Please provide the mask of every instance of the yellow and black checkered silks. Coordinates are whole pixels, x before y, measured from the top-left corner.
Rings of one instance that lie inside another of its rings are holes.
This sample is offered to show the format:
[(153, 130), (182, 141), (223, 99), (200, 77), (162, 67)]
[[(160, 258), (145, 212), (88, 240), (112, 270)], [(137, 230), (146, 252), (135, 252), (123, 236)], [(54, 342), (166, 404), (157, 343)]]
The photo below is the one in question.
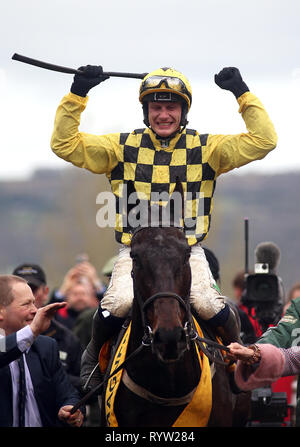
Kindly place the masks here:
[[(70, 92), (62, 100), (57, 110), (51, 142), (51, 146), (56, 155), (74, 165), (98, 174), (106, 174), (111, 184), (112, 190), (116, 198), (117, 211), (116, 228), (116, 236), (118, 241), (125, 244), (130, 244), (130, 233), (120, 205), (125, 184), (131, 180), (136, 191), (151, 199), (151, 193), (165, 192), (171, 195), (175, 187), (176, 176), (182, 183), (184, 191), (188, 194), (185, 209), (185, 221), (186, 233), (190, 246), (206, 237), (210, 224), (216, 179), (219, 175), (263, 158), (276, 147), (277, 137), (273, 124), (259, 99), (249, 91), (238, 98), (239, 109), (248, 131), (233, 135), (211, 134), (206, 135), (187, 129), (172, 138), (168, 148), (163, 148), (153, 132), (149, 128), (126, 133), (112, 133), (104, 135), (97, 135), (78, 131), (80, 116), (88, 101), (88, 97), (80, 97)], [(201, 205), (197, 208), (197, 193)]]
[(205, 158), (205, 148), (208, 135), (200, 135), (194, 130), (186, 129), (181, 135), (172, 151), (162, 150), (156, 150), (148, 130), (141, 129), (132, 133), (120, 133), (120, 155), (119, 162), (109, 176), (112, 190), (116, 197), (116, 238), (118, 242), (129, 244), (131, 239), (131, 229), (128, 225), (127, 216), (122, 209), (125, 198), (121, 195), (123, 190), (122, 185), (129, 181), (133, 182), (136, 191), (144, 194), (151, 201), (151, 193), (160, 193), (165, 192), (171, 195), (175, 188), (177, 177), (182, 184), (186, 199), (184, 225), (190, 246), (205, 238), (209, 229), (212, 209), (212, 198), (215, 188), (216, 174)]

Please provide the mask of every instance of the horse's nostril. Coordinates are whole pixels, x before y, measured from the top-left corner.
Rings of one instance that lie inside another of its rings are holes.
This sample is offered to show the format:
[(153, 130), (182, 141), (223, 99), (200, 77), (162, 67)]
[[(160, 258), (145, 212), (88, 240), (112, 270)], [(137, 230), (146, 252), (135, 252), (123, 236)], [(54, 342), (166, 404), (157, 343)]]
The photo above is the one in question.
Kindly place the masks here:
[(185, 333), (182, 327), (178, 327), (170, 330), (159, 328), (154, 334), (153, 345), (154, 351), (158, 354), (160, 359), (164, 361), (174, 361), (178, 359), (186, 350), (186, 340)]
[(184, 333), (184, 332), (183, 328), (179, 327), (178, 327), (168, 330), (169, 329), (160, 328), (155, 332), (154, 337), (154, 341), (160, 343), (166, 344), (166, 345), (180, 342)]

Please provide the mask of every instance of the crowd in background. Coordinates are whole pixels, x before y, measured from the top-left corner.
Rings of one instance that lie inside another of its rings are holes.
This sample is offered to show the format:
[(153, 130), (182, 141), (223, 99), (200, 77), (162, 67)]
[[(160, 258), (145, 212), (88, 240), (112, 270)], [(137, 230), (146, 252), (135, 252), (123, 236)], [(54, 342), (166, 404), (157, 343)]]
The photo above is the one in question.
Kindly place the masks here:
[[(58, 309), (48, 328), (42, 334), (56, 340), (58, 348), (59, 361), (73, 387), (81, 393), (80, 376), (81, 356), (91, 338), (92, 320), (109, 282), (116, 257), (110, 258), (99, 274), (96, 268), (88, 259), (88, 255), (83, 255), (74, 266), (67, 271), (58, 287), (50, 291), (48, 286), (46, 272), (38, 264), (25, 263), (16, 267), (12, 274), (26, 280), (31, 290), (35, 300), (36, 309), (46, 308), (49, 304), (60, 303), (67, 303)], [(252, 333), (254, 342), (263, 334), (254, 315), (243, 304), (241, 299), (245, 286), (245, 277), (244, 272), (239, 272), (232, 278), (232, 295), (231, 300), (238, 309), (242, 322), (241, 332)], [(83, 422), (83, 426), (99, 426), (100, 412), (98, 400), (94, 400), (87, 405)], [(287, 393), (288, 403), (294, 405), (295, 394), (294, 389), (295, 377), (289, 377), (275, 383), (273, 387), (273, 391), (282, 391)], [(205, 247), (205, 252), (214, 278), (221, 288), (220, 268), (218, 260), (212, 251)], [(298, 281), (286, 295), (286, 302), (283, 315), (292, 300), (300, 297), (300, 284)]]
[[(41, 266), (34, 263), (24, 263), (18, 266), (11, 272), (13, 276), (22, 279), (30, 287), (32, 294), (32, 300), (36, 309), (45, 309), (50, 305), (57, 303), (67, 303), (56, 311), (54, 318), (51, 318), (48, 327), (44, 331), (38, 333), (56, 340), (58, 351), (59, 363), (67, 376), (67, 380), (77, 392), (77, 402), (82, 394), (82, 389), (80, 382), (81, 357), (91, 337), (92, 319), (109, 281), (115, 257), (109, 259), (100, 274), (84, 254), (73, 267), (69, 269), (62, 279), (60, 286), (50, 291), (47, 280), (47, 274)], [(83, 424), (87, 426), (99, 425), (100, 416), (98, 403), (92, 401), (85, 407), (86, 412)], [(0, 373), (5, 374), (5, 369), (9, 367), (13, 382), (12, 366), (15, 362), (8, 362), (0, 353)], [(10, 306), (4, 307), (11, 302), (5, 302), (0, 300), (0, 308), (10, 309)], [(63, 384), (63, 376), (61, 376), (55, 385), (54, 391), (59, 389), (57, 383)], [(2, 416), (0, 408), (0, 426), (6, 425)], [(17, 374), (15, 382), (19, 383), (20, 378)], [(43, 415), (41, 415), (41, 425), (44, 425)], [(30, 374), (33, 375), (29, 363), (27, 358)], [(11, 275), (3, 275), (3, 280), (9, 277)], [(33, 388), (35, 388), (35, 378), (33, 378)], [(18, 304), (18, 295), (14, 301)], [(26, 322), (31, 322), (28, 315)], [(5, 345), (9, 346), (8, 337)], [(14, 425), (18, 426), (18, 422), (14, 421)], [(47, 421), (45, 425), (53, 425)], [(28, 291), (24, 290), (24, 296)], [(22, 306), (26, 304), (21, 302)], [(52, 424), (56, 425), (58, 421)], [(37, 390), (33, 391), (38, 394)]]

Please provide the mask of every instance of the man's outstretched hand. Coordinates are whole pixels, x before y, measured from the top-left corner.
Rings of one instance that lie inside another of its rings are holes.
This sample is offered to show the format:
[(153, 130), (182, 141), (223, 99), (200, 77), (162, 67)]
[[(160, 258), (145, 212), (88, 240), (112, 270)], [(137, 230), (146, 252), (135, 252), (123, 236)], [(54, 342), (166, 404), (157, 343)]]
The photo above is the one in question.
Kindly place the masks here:
[(63, 303), (54, 303), (50, 304), (38, 309), (30, 325), (30, 327), (35, 337), (47, 330), (50, 325), (51, 320), (59, 309), (65, 307), (67, 303), (65, 302), (61, 302)]

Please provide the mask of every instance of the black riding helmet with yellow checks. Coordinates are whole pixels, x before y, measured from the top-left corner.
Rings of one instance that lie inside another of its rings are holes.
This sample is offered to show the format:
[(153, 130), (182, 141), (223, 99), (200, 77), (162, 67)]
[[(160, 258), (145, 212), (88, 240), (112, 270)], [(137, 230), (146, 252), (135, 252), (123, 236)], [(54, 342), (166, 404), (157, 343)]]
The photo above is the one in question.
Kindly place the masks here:
[(142, 81), (139, 92), (139, 99), (143, 106), (144, 122), (148, 128), (149, 126), (148, 111), (148, 102), (153, 101), (180, 102), (182, 105), (182, 112), (180, 125), (184, 127), (187, 125), (187, 114), (190, 108), (192, 100), (192, 91), (188, 80), (183, 74), (176, 70), (167, 67), (165, 68), (161, 68), (147, 74)]

